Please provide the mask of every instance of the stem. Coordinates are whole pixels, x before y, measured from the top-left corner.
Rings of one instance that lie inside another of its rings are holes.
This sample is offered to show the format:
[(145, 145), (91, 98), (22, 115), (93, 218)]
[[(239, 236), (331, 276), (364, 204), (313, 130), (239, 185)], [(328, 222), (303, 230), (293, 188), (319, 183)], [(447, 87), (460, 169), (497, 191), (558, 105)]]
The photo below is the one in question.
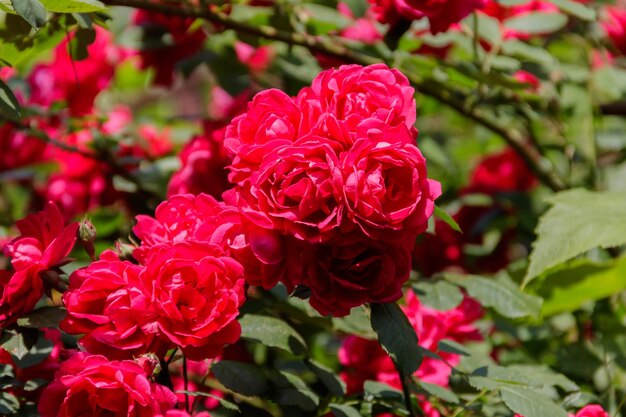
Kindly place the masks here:
[[(379, 63), (385, 63), (384, 60), (354, 51), (337, 42), (303, 33), (293, 33), (279, 30), (269, 26), (252, 26), (232, 19), (226, 14), (211, 8), (199, 9), (186, 4), (171, 5), (163, 3), (147, 2), (143, 0), (103, 0), (108, 6), (123, 6), (158, 12), (168, 15), (188, 17), (202, 18), (220, 26), (240, 32), (286, 43), (305, 47), (311, 51), (346, 60), (363, 66)], [(433, 80), (424, 80), (416, 74), (407, 74), (407, 78), (420, 93), (431, 97), (448, 106), (503, 138), (522, 158), (539, 180), (554, 191), (560, 191), (568, 187), (549, 167), (545, 167), (543, 163), (543, 157), (539, 151), (527, 143), (523, 134), (517, 130), (497, 123), (477, 108), (467, 109), (463, 104), (465, 100), (453, 99), (449, 87), (442, 88)]]
[(188, 390), (188, 375), (187, 364), (187, 360), (186, 356), (183, 356), (183, 377), (184, 381), (185, 399), (185, 408), (187, 412), (187, 413), (191, 413), (189, 397)]
[(403, 394), (405, 402), (405, 405), (409, 413), (409, 417), (417, 417), (417, 414), (414, 407), (413, 408), (413, 403), (411, 398), (411, 394), (408, 382), (410, 381), (410, 377), (407, 377), (394, 361), (395, 366), (401, 382)]

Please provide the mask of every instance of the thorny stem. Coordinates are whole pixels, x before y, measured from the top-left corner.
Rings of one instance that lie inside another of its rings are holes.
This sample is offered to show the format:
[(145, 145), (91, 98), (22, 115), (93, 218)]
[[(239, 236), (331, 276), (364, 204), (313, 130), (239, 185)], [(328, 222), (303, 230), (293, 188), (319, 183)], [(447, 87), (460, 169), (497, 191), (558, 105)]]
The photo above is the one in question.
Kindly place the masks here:
[[(103, 0), (109, 6), (123, 6), (158, 12), (175, 16), (202, 18), (228, 29), (264, 38), (283, 42), (292, 45), (297, 45), (305, 47), (311, 51), (342, 59), (354, 63), (362, 65), (369, 65), (386, 61), (354, 51), (337, 42), (303, 33), (293, 33), (279, 30), (269, 26), (252, 26), (232, 19), (226, 14), (221, 12), (214, 8), (199, 9), (187, 4), (179, 4), (173, 5), (142, 0)], [(503, 138), (507, 144), (517, 152), (540, 181), (554, 191), (566, 190), (567, 186), (551, 168), (543, 163), (544, 159), (539, 150), (534, 147), (526, 141), (525, 135), (516, 129), (501, 125), (485, 114), (479, 108), (466, 108), (464, 99), (453, 97), (449, 88), (443, 88), (431, 80), (424, 80), (416, 74), (406, 74), (408, 79), (419, 92), (436, 100), (448, 106)]]

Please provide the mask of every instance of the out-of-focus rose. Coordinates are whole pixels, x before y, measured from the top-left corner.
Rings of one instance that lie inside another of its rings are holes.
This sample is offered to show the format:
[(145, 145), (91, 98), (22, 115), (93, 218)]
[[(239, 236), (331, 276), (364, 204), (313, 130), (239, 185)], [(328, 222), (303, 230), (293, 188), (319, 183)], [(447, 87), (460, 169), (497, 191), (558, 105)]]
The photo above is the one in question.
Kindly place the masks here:
[(244, 42), (236, 41), (234, 45), (235, 52), (240, 62), (248, 67), (252, 74), (256, 74), (264, 72), (270, 66), (274, 54), (272, 48), (267, 45), (263, 45), (256, 48)]
[(76, 116), (82, 116), (91, 113), (96, 96), (107, 87), (114, 75), (115, 67), (124, 57), (125, 53), (112, 42), (111, 35), (103, 28), (95, 26), (96, 36), (95, 41), (87, 47), (88, 55), (85, 59), (77, 61), (70, 55), (67, 38), (55, 48), (53, 61), (48, 64), (40, 64), (35, 67), (28, 78), (32, 93), (30, 98), (32, 103), (46, 107), (57, 101), (66, 101), (71, 115)]
[(499, 192), (521, 192), (530, 190), (538, 184), (537, 180), (529, 169), (525, 163), (515, 151), (511, 149), (506, 149), (504, 151), (488, 156), (481, 160), (475, 169), (471, 177), (469, 186), (467, 191), (484, 193), (489, 195)]
[(47, 145), (44, 141), (29, 135), (17, 129), (13, 124), (4, 122), (0, 126), (0, 172), (6, 171), (34, 164), (43, 161)]
[(388, 23), (393, 25), (402, 19), (409, 20), (415, 20), (427, 17), (430, 24), (430, 29), (432, 33), (436, 33), (446, 31), (451, 25), (460, 21), (474, 11), (485, 6), (487, 0), (369, 0), (374, 14), (381, 23)]
[[(483, 315), (482, 310), (477, 302), (466, 297), (460, 306), (447, 311), (438, 311), (427, 307), (421, 304), (413, 292), (409, 291), (407, 295), (407, 302), (403, 309), (418, 337), (420, 346), (440, 355), (449, 363), (454, 366), (460, 361), (459, 355), (438, 351), (438, 343), (444, 339), (450, 339), (460, 343), (481, 340), (481, 336), (473, 323)], [(385, 383), (396, 388), (401, 388), (401, 383), (394, 365), (390, 358), (382, 349), (377, 341), (364, 339), (356, 336), (349, 336), (344, 340), (338, 353), (340, 363), (344, 366), (344, 370), (341, 374), (342, 379), (347, 383), (347, 389), (349, 394), (359, 393), (363, 388), (363, 383), (367, 380), (373, 380)], [(447, 387), (451, 369), (446, 363), (436, 359), (425, 357), (415, 376), (422, 381)]]
[(616, 49), (622, 54), (626, 54), (626, 8), (622, 6), (604, 6), (604, 18), (601, 22), (601, 26), (609, 38)]
[[(202, 29), (189, 30), (195, 19), (168, 15), (152, 11), (138, 10), (133, 17), (133, 23), (143, 28), (143, 37), (146, 44), (151, 46), (147, 46), (139, 52), (142, 68), (155, 68), (155, 85), (170, 86), (173, 80), (174, 70), (179, 62), (197, 53), (203, 46), (206, 36)], [(164, 38), (165, 34), (172, 38), (169, 44)]]
[(110, 361), (103, 356), (95, 355), (79, 352), (62, 364), (53, 382), (44, 390), (38, 405), (38, 410), (42, 417), (76, 417), (88, 415), (105, 415), (115, 417), (149, 417), (161, 415), (176, 405), (176, 397), (168, 388), (151, 382), (147, 377), (143, 368), (134, 361)]

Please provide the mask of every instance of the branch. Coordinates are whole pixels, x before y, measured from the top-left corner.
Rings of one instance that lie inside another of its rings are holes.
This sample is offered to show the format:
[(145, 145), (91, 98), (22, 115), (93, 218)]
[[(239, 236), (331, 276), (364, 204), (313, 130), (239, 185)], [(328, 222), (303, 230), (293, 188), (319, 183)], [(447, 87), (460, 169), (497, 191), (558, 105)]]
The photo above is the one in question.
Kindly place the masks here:
[[(281, 31), (269, 26), (253, 26), (233, 20), (226, 14), (211, 8), (201, 10), (187, 4), (179, 4), (173, 5), (162, 3), (148, 2), (144, 0), (103, 0), (109, 6), (124, 6), (162, 13), (168, 15), (187, 17), (202, 18), (228, 29), (268, 39), (305, 47), (311, 51), (323, 54), (365, 66), (378, 63), (385, 63), (385, 61), (365, 54), (354, 51), (336, 42), (306, 34)], [(424, 80), (416, 74), (406, 74), (409, 80), (420, 93), (433, 98), (446, 105), (498, 135), (522, 157), (532, 172), (537, 176), (539, 180), (554, 191), (560, 191), (567, 188), (566, 184), (548, 167), (543, 163), (544, 158), (539, 151), (526, 141), (524, 135), (515, 129), (500, 125), (477, 108), (466, 108), (463, 100), (455, 99), (449, 91), (431, 80)]]

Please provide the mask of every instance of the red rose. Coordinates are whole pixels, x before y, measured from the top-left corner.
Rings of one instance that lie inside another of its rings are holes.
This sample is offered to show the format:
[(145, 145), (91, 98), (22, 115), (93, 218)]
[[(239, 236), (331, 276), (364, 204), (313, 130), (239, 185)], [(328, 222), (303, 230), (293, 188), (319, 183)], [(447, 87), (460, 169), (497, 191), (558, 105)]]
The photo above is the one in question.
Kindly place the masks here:
[(519, 155), (513, 149), (507, 149), (503, 151), (486, 157), (479, 162), (472, 175), (468, 189), (474, 192), (478, 192), (488, 194), (493, 194), (499, 192), (521, 192), (529, 190), (538, 184), (538, 182)]
[(338, 192), (342, 192), (345, 202), (347, 217), (359, 226), (368, 237), (390, 240), (401, 240), (408, 236), (416, 236), (426, 230), (428, 218), (432, 215), (434, 208), (434, 201), (441, 193), (440, 183), (427, 179), (426, 161), (416, 146), (411, 141), (411, 134), (403, 124), (389, 130), (381, 121), (366, 128), (351, 150), (343, 155), (340, 170), (337, 175), (336, 186)]
[(61, 329), (70, 334), (85, 334), (78, 342), (89, 353), (102, 354), (115, 359), (124, 359), (150, 352), (164, 354), (171, 345), (160, 341), (156, 332), (143, 331), (148, 319), (154, 315), (149, 302), (139, 289), (139, 275), (144, 268), (125, 261), (120, 261), (112, 251), (106, 251), (101, 255), (100, 260), (74, 272), (70, 277), (70, 289), (63, 295), (63, 301), (67, 310), (67, 315), (60, 325)]
[(57, 207), (53, 203), (49, 203), (43, 211), (29, 215), (23, 219), (16, 222), (17, 228), (22, 234), (14, 239), (4, 247), (5, 255), (11, 258), (11, 264), (14, 271), (0, 271), (0, 325), (4, 326), (13, 323), (22, 315), (31, 311), (43, 295), (45, 287), (53, 287), (58, 283), (59, 267), (67, 262), (67, 258), (75, 242), (78, 223), (73, 223), (64, 227), (64, 220)]
[(355, 131), (357, 126), (363, 119), (372, 118), (379, 120), (390, 126), (405, 125), (408, 129), (412, 129), (416, 119), (416, 112), (414, 95), (415, 91), (407, 79), (400, 71), (390, 68), (383, 64), (376, 64), (364, 67), (359, 65), (347, 65), (321, 72), (313, 81), (311, 87), (304, 88), (298, 95), (297, 100), (299, 106), (306, 115), (314, 120), (308, 124), (314, 125), (322, 114), (329, 113), (345, 123), (351, 132)]
[(142, 288), (149, 306), (146, 313), (146, 323), (143, 328), (143, 332), (155, 332), (163, 340), (180, 347), (187, 357), (194, 360), (200, 360), (219, 355), (225, 345), (236, 342), (240, 335), (240, 327), (236, 319), (239, 313), (239, 308), (245, 300), (243, 273), (243, 267), (231, 257), (223, 256), (220, 247), (205, 244), (186, 242), (170, 246), (164, 245), (153, 247), (150, 251), (146, 260), (146, 267), (140, 277)]
[(265, 154), (265, 150), (291, 143), (296, 140), (299, 134), (302, 115), (292, 98), (280, 90), (270, 89), (258, 93), (249, 104), (247, 112), (233, 119), (232, 123), (226, 128), (224, 145), (234, 156), (229, 179), (232, 183), (239, 183), (247, 178), (260, 164)]
[(151, 382), (147, 377), (143, 368), (134, 361), (110, 361), (100, 355), (91, 355), (81, 352), (74, 355), (67, 361), (62, 364), (53, 381), (43, 392), (37, 409), (42, 417), (76, 417), (88, 415), (105, 415), (115, 417), (149, 417), (161, 415), (176, 404), (176, 397), (168, 388)]
[(43, 211), (36, 214), (32, 214), (23, 219), (16, 222), (17, 227), (21, 234), (5, 247), (5, 255), (12, 258), (11, 262), (16, 271), (36, 266), (43, 270), (52, 268), (66, 262), (66, 258), (69, 254), (75, 242), (78, 223), (74, 222), (65, 227), (64, 219), (56, 205), (49, 202)]
[(144, 260), (152, 247), (159, 244), (172, 244), (185, 241), (203, 242), (221, 247), (223, 251), (233, 257), (244, 266), (246, 281), (252, 285), (259, 285), (269, 289), (285, 276), (285, 265), (289, 258), (286, 254), (293, 249), (284, 243), (286, 238), (273, 229), (273, 224), (269, 218), (261, 213), (249, 209), (248, 205), (239, 199), (239, 194), (227, 191), (224, 196), (228, 204), (219, 202), (206, 194), (192, 195), (178, 195), (172, 196), (157, 207), (154, 218), (143, 215), (137, 216), (137, 224), (133, 229), (135, 233), (142, 241), (142, 245), (134, 251), (134, 256), (140, 260)]
[(396, 246), (385, 242), (371, 242), (362, 239), (352, 244), (310, 245), (304, 249), (304, 276), (301, 282), (311, 290), (310, 304), (323, 315), (344, 316), (350, 313), (351, 308), (367, 303), (396, 301), (402, 297), (402, 286), (409, 277), (411, 268), (410, 243), (404, 242)]
[(250, 187), (242, 189), (242, 195), (251, 205), (269, 217), (273, 222), (275, 229), (300, 239), (309, 239), (313, 241), (327, 241), (332, 231), (340, 225), (340, 210), (333, 185), (333, 173), (338, 168), (339, 162), (336, 151), (323, 138), (308, 137), (289, 146), (281, 147), (268, 152), (257, 172), (253, 173), (250, 179)]
[(599, 405), (588, 405), (577, 412), (576, 417), (609, 417), (609, 414)]
[(605, 18), (601, 21), (601, 25), (604, 30), (616, 49), (622, 54), (626, 54), (626, 9), (622, 6), (604, 6), (604, 12)]

